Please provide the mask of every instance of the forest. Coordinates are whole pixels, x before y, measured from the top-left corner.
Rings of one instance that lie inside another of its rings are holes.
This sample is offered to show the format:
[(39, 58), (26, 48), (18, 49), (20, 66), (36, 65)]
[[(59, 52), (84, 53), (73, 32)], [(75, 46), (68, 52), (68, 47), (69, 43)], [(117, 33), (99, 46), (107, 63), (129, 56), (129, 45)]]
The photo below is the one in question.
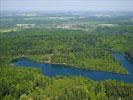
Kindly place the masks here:
[(126, 83), (122, 81), (112, 80), (95, 81), (91, 79), (79, 76), (63, 76), (49, 77), (44, 74), (42, 74), (40, 70), (35, 68), (16, 67), (10, 63), (15, 59), (23, 57), (30, 58), (30, 59), (46, 63), (58, 64), (62, 64), (69, 65), (73, 67), (88, 70), (109, 72), (113, 73), (122, 74), (128, 74), (128, 70), (122, 66), (123, 65), (112, 56), (111, 51), (115, 52), (122, 53), (128, 58), (132, 60), (133, 56), (133, 21), (130, 16), (126, 16), (120, 17), (121, 16), (105, 17), (88, 17), (72, 16), (51, 16), (36, 16), (32, 17), (28, 16), (10, 16), (6, 17), (1, 17), (0, 20), (0, 99), (5, 100), (69, 100), (133, 100), (133, 83)]
[(0, 99), (5, 100), (30, 100), (28, 99), (37, 100), (120, 100), (118, 99), (125, 100), (132, 100), (133, 98), (133, 84), (125, 83), (121, 81), (122, 82), (120, 82), (113, 80), (109, 80), (97, 82), (87, 78), (70, 76), (59, 76), (52, 78), (46, 76), (41, 74), (41, 73), (38, 69), (30, 68), (19, 68), (13, 67), (15, 68), (8, 67), (10, 68), (2, 68), (0, 74)]
[(108, 71), (116, 73), (120, 73), (127, 74), (127, 70), (123, 68), (119, 62), (118, 62), (111, 56), (110, 49), (114, 51), (122, 53), (127, 51), (128, 49), (132, 48), (132, 43), (133, 37), (131, 37), (132, 33), (120, 34), (115, 34), (109, 33), (107, 34), (94, 31), (93, 33), (88, 32), (85, 32), (81, 30), (73, 30), (53, 29), (39, 29), (33, 28), (35, 29), (27, 29), (21, 30), (17, 32), (13, 32), (1, 33), (1, 48), (3, 49), (1, 54), (2, 54), (1, 60), (5, 61), (6, 60), (9, 64), (12, 59), (13, 58), (25, 56), (30, 58), (33, 59), (45, 62), (54, 63), (58, 63), (65, 64), (80, 68), (87, 69), (104, 71)]

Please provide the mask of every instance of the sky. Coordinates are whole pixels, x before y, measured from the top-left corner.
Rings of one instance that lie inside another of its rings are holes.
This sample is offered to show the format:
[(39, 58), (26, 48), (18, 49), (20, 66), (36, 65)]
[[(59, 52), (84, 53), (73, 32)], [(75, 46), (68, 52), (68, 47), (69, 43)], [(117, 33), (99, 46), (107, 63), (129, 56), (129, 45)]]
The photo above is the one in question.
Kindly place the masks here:
[(0, 0), (0, 6), (1, 11), (133, 11), (133, 0)]

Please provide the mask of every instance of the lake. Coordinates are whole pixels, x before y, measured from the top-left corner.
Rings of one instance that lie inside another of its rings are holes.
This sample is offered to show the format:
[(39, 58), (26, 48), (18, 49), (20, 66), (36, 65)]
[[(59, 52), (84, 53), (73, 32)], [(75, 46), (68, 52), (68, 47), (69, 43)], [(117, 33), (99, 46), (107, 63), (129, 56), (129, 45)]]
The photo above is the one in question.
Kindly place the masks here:
[(54, 76), (63, 75), (80, 76), (87, 77), (97, 81), (111, 79), (120, 80), (126, 82), (133, 83), (133, 62), (128, 60), (124, 55), (125, 54), (121, 54), (114, 52), (112, 54), (122, 65), (124, 67), (129, 71), (129, 74), (128, 75), (112, 73), (108, 72), (97, 71), (85, 70), (81, 69), (68, 66), (67, 65), (55, 64), (44, 63), (31, 60), (27, 58), (21, 58), (14, 61), (13, 63), (15, 66), (19, 66), (20, 68), (20, 66), (31, 67), (36, 67), (41, 69), (43, 74), (51, 77)]

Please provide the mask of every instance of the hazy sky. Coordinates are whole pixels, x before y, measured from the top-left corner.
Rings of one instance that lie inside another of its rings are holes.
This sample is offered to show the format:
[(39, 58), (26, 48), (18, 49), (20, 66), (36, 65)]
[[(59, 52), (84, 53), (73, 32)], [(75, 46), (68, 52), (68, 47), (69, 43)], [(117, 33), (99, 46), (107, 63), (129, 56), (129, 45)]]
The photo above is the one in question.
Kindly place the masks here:
[(10, 11), (32, 11), (30, 10), (37, 11), (41, 11), (54, 10), (65, 11), (63, 10), (68, 11), (77, 11), (81, 10), (94, 11), (104, 11), (102, 10), (107, 11), (133, 11), (133, 0), (0, 0), (1, 10), (2, 12), (3, 10)]

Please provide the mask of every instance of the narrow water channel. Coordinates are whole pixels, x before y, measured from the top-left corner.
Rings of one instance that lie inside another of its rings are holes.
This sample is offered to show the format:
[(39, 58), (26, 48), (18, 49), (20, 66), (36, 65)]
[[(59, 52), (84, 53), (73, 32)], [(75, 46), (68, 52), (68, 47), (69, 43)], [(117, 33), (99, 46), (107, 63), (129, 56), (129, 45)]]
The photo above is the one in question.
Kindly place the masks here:
[(129, 71), (129, 74), (128, 75), (118, 74), (106, 72), (97, 71), (85, 70), (71, 67), (66, 65), (52, 64), (38, 62), (25, 58), (21, 58), (17, 60), (14, 62), (12, 63), (16, 66), (35, 67), (37, 67), (41, 69), (44, 75), (51, 76), (49, 77), (60, 75), (71, 75), (87, 77), (97, 81), (102, 80), (113, 79), (117, 80), (121, 80), (125, 82), (133, 83), (133, 62), (132, 62), (127, 59), (126, 58), (123, 54), (115, 53), (112, 54), (123, 66), (124, 67)]

